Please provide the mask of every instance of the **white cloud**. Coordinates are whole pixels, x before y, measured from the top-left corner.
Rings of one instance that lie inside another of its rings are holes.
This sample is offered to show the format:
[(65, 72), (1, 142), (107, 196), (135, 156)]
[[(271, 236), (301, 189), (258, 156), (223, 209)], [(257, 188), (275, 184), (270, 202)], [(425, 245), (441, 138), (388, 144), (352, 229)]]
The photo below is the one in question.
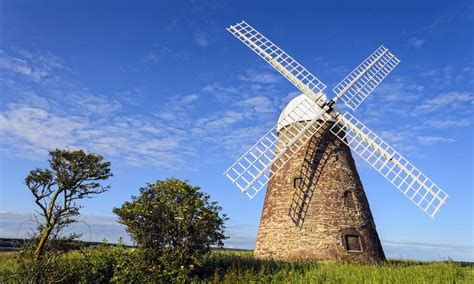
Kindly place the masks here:
[(442, 129), (458, 127), (463, 127), (470, 126), (472, 123), (472, 119), (465, 118), (455, 119), (457, 120), (451, 119), (432, 118), (434, 119), (425, 120), (424, 123), (426, 125), (433, 128)]
[(420, 143), (424, 145), (432, 145), (440, 143), (452, 143), (456, 140), (449, 138), (434, 136), (419, 136), (417, 138)]
[(424, 77), (428, 77), (431, 81), (435, 83), (435, 87), (439, 88), (444, 90), (450, 86), (458, 87), (460, 83), (461, 84), (472, 84), (474, 75), (474, 69), (472, 62), (468, 63), (462, 67), (459, 67), (453, 64), (448, 64), (444, 66), (428, 67), (422, 67), (419, 74)]
[(279, 113), (288, 100), (296, 95), (292, 93), (283, 98), (281, 93), (275, 84), (269, 82), (264, 85), (247, 80), (242, 84), (235, 85), (213, 84), (208, 85), (203, 88), (203, 96), (210, 95), (226, 110), (220, 110), (212, 114), (204, 116), (196, 120), (191, 133), (207, 143), (211, 143), (219, 148), (224, 148), (226, 154), (235, 157), (245, 151), (275, 124)]
[(386, 82), (382, 82), (377, 88), (372, 95), (371, 95), (361, 104), (360, 108), (365, 116), (364, 121), (368, 123), (372, 122), (379, 121), (383, 118), (386, 118), (388, 114), (395, 114), (401, 116), (405, 116), (409, 114), (413, 108), (412, 105), (418, 101), (425, 92), (424, 87), (418, 84), (413, 83), (409, 80), (402, 78), (397, 78)]
[[(281, 95), (273, 83), (277, 81), (266, 76), (258, 79), (266, 84), (247, 81), (229, 85), (217, 83), (207, 85), (198, 93), (171, 96), (160, 102), (153, 112), (136, 114), (123, 107), (133, 102), (129, 97), (135, 97), (135, 91), (105, 96), (78, 86), (64, 79), (62, 70), (68, 70), (61, 65), (61, 69), (51, 71), (50, 75), (56, 79), (45, 85), (38, 81), (29, 82), (17, 81), (10, 75), (0, 79), (0, 84), (13, 94), (0, 112), (0, 150), (30, 159), (44, 159), (50, 149), (68, 147), (72, 149), (80, 148), (101, 154), (113, 162), (118, 161), (134, 165), (152, 165), (159, 168), (177, 168), (203, 151), (209, 151), (210, 156), (223, 152), (219, 149), (225, 149), (228, 155), (234, 156), (234, 151), (242, 151), (244, 147), (253, 143), (274, 124), (282, 104)], [(39, 62), (35, 54), (24, 52), (24, 57), (17, 58), (21, 62)], [(52, 62), (47, 68), (57, 68)], [(208, 107), (210, 103), (214, 104), (212, 108)]]
[[(233, 126), (237, 123), (245, 119), (245, 113), (241, 112), (229, 111), (223, 111), (225, 112), (215, 114), (210, 117), (202, 118), (196, 121), (196, 127), (203, 129), (210, 130), (232, 130), (229, 128)], [(200, 133), (205, 133), (204, 131)]]
[(0, 68), (6, 70), (22, 75), (31, 79), (35, 81), (41, 81), (43, 77), (44, 77), (50, 74), (43, 70), (33, 70), (33, 68), (27, 65), (27, 62), (14, 57), (0, 56)]
[[(105, 239), (110, 243), (117, 243), (119, 238), (123, 238), (124, 243), (131, 246), (133, 242), (126, 231), (125, 226), (117, 222), (117, 217), (113, 215), (80, 215), (75, 218), (77, 222), (67, 227), (64, 231), (66, 234), (74, 232), (82, 235), (80, 239), (84, 241), (91, 241), (100, 242)], [(25, 238), (29, 237), (35, 228), (35, 212), (29, 212), (0, 211), (0, 237), (7, 238)], [(235, 224), (231, 222), (227, 228), (226, 233), (230, 238), (225, 240), (225, 248), (254, 249), (257, 227), (245, 224)]]
[[(92, 115), (84, 114), (80, 116), (74, 115), (61, 114), (53, 108), (40, 108), (29, 105), (22, 105), (10, 104), (8, 110), (0, 115), (0, 143), (10, 147), (20, 155), (26, 155), (30, 158), (43, 158), (49, 150), (56, 148), (82, 148), (105, 155), (107, 158), (140, 161), (140, 164), (152, 164), (159, 167), (168, 168), (178, 164), (183, 158), (180, 149), (184, 138), (159, 124), (138, 116), (127, 116), (113, 115), (111, 120), (97, 119)], [(94, 105), (94, 107), (106, 107)]]
[(443, 137), (431, 134), (427, 134), (426, 127), (421, 127), (418, 125), (406, 125), (400, 129), (387, 130), (383, 130), (379, 132), (381, 138), (385, 140), (388, 144), (398, 151), (403, 155), (406, 155), (408, 158), (413, 157), (422, 157), (424, 153), (423, 146), (439, 144), (453, 143), (457, 140), (449, 137)]
[(247, 70), (246, 71), (246, 75), (242, 75), (241, 74), (240, 79), (247, 82), (251, 82), (263, 84), (272, 84), (276, 83), (280, 81), (282, 77), (280, 74), (276, 74), (254, 69), (249, 69)]
[(145, 61), (156, 63), (161, 60), (162, 56), (162, 55), (157, 52), (150, 52), (145, 55)]
[(449, 111), (455, 111), (460, 108), (471, 108), (474, 103), (474, 93), (468, 92), (458, 92), (454, 91), (452, 92), (444, 93), (437, 96), (433, 98), (426, 100), (419, 105), (414, 109), (414, 114), (427, 113), (431, 113), (440, 110)]
[[(77, 222), (67, 227), (64, 231), (65, 234), (74, 232), (83, 235), (79, 238), (84, 241), (94, 241), (99, 242), (106, 238), (108, 242), (116, 243), (121, 236), (123, 238), (126, 244), (133, 244), (123, 225), (118, 223), (115, 216), (80, 215), (76, 217)], [(35, 228), (35, 214), (32, 212), (16, 212), (2, 211), (0, 214), (0, 237), (9, 238), (25, 238), (29, 237)]]
[(112, 96), (98, 95), (77, 86), (62, 78), (62, 73), (54, 68), (63, 70), (62, 61), (52, 55), (44, 56), (21, 50), (19, 58), (14, 59), (5, 52), (0, 52), (0, 58), (6, 58), (18, 65), (39, 66), (48, 71), (55, 80), (44, 85), (39, 79), (29, 83), (21, 80), (9, 80), (15, 74), (9, 74), (0, 81), (6, 92), (15, 95), (0, 113), (0, 146), (3, 151), (30, 159), (44, 159), (48, 151), (58, 148), (84, 149), (104, 155), (107, 159), (118, 160), (138, 165), (147, 164), (162, 168), (176, 168), (188, 157), (194, 154), (194, 150), (189, 146), (190, 137), (181, 129), (186, 121), (186, 110), (200, 98), (197, 94), (172, 97), (165, 108), (174, 116), (182, 116), (174, 125), (165, 120), (140, 114), (123, 113), (121, 102)]
[(241, 96), (240, 90), (238, 87), (234, 86), (224, 86), (218, 83), (214, 83), (212, 84), (207, 85), (201, 90), (205, 93), (211, 94), (216, 99), (221, 102), (227, 102), (234, 101), (238, 100)]
[(456, 261), (474, 261), (473, 253), (474, 249), (472, 244), (461, 245), (453, 244), (441, 244), (417, 242), (394, 241), (388, 240), (381, 240), (384, 248), (385, 253), (389, 258), (426, 260), (446, 260), (453, 259)]
[(409, 82), (402, 78), (397, 78), (390, 82), (383, 82), (375, 91), (378, 95), (380, 99), (385, 102), (411, 102), (416, 100), (420, 97), (424, 90), (423, 86)]
[(187, 104), (194, 102), (199, 99), (199, 96), (195, 94), (191, 94), (193, 95), (188, 95), (181, 98), (182, 103)]
[(203, 48), (205, 48), (209, 45), (209, 41), (208, 38), (203, 32), (199, 31), (194, 33), (194, 37), (193, 38), (195, 43), (199, 46)]
[(240, 102), (243, 106), (247, 106), (252, 108), (254, 111), (263, 113), (266, 112), (271, 112), (275, 111), (275, 107), (273, 103), (269, 98), (262, 96), (256, 96), (254, 97), (248, 98)]
[(408, 40), (408, 44), (413, 47), (418, 48), (422, 47), (425, 42), (425, 40), (417, 38), (411, 38)]
[(9, 71), (36, 82), (40, 82), (47, 78), (50, 74), (53, 69), (63, 69), (62, 60), (55, 56), (49, 53), (39, 54), (33, 54), (27, 51), (23, 50), (16, 51), (22, 56), (21, 58), (9, 55), (4, 50), (0, 50), (0, 69)]
[(153, 50), (146, 53), (144, 57), (144, 61), (147, 62), (156, 63), (160, 61), (165, 57), (169, 55), (174, 55), (174, 54), (171, 49), (165, 46), (161, 45), (157, 45)]
[(189, 124), (188, 117), (189, 117), (188, 112), (192, 109), (194, 105), (199, 99), (199, 95), (194, 94), (182, 96), (178, 95), (172, 96), (168, 101), (163, 104), (159, 111), (155, 113), (155, 116), (167, 122), (171, 122), (178, 127), (183, 127), (187, 124)]

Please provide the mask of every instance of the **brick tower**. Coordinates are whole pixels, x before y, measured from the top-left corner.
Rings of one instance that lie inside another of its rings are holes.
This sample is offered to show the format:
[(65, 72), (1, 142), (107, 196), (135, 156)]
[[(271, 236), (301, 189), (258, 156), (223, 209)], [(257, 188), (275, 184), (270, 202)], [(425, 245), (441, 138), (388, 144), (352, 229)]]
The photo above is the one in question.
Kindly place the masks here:
[[(384, 253), (379, 239), (369, 205), (352, 156), (349, 148), (328, 130), (334, 122), (330, 121), (315, 135), (289, 160), (287, 164), (270, 179), (267, 189), (257, 239), (254, 255), (259, 258), (294, 259), (342, 260), (364, 262), (379, 262), (385, 259)], [(283, 112), (291, 111), (291, 107), (303, 98), (299, 96), (291, 101)], [(293, 125), (280, 125), (279, 130)]]

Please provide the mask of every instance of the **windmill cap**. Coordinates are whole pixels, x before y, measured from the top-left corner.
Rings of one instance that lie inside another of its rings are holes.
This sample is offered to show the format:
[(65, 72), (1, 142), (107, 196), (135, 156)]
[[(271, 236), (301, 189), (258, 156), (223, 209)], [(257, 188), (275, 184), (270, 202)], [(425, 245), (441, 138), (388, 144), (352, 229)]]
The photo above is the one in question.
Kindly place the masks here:
[[(306, 95), (301, 94), (290, 101), (279, 116), (277, 127), (277, 131), (279, 131), (283, 128), (298, 121), (309, 121), (313, 119), (317, 115), (321, 109), (315, 102), (306, 99)], [(308, 109), (314, 109), (314, 111), (304, 113), (298, 109), (295, 110), (296, 107), (302, 103), (308, 105)], [(285, 119), (284, 118), (293, 111), (297, 111), (296, 116), (299, 118), (297, 119), (294, 118), (295, 115), (289, 117)], [(323, 93), (322, 98), (323, 100), (327, 100), (327, 98)]]

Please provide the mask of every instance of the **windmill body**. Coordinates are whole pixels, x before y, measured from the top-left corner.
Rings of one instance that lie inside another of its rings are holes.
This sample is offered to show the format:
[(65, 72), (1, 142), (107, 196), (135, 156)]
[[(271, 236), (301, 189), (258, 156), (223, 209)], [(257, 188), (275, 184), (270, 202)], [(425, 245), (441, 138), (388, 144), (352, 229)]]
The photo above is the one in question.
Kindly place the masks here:
[(283, 111), (276, 125), (272, 128), (232, 165), (224, 173), (238, 189), (252, 198), (268, 184), (255, 252), (256, 257), (285, 259), (306, 258), (334, 260), (338, 259), (371, 262), (378, 262), (385, 259), (365, 193), (356, 169), (351, 152), (355, 153), (370, 165), (427, 215), (433, 218), (449, 196), (431, 180), (348, 111), (342, 113), (334, 106), (339, 100), (354, 112), (382, 81), (401, 61), (382, 45), (333, 88), (335, 96), (331, 99), (327, 98), (324, 84), (294, 59), (244, 21), (228, 27), (230, 32), (295, 85), (303, 94), (293, 99)]
[[(350, 151), (347, 145), (328, 130), (335, 121), (328, 121), (321, 129), (319, 134), (314, 136), (287, 162), (283, 168), (272, 176), (268, 184), (256, 243), (255, 256), (260, 258), (297, 259), (307, 258), (329, 260), (355, 260), (365, 262), (381, 262), (385, 257), (375, 227), (371, 212)], [(283, 111), (280, 119), (306, 96), (302, 95), (293, 99)], [(279, 122), (279, 132), (286, 128), (291, 128), (293, 124)], [(303, 121), (310, 121), (312, 117), (306, 116)]]

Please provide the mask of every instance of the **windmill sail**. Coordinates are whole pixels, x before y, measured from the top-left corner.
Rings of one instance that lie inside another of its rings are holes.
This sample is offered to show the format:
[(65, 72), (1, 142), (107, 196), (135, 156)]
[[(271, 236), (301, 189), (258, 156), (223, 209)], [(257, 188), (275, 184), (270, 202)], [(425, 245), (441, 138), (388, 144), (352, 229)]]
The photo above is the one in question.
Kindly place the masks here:
[(244, 21), (231, 26), (226, 29), (245, 44), (271, 65), (292, 83), (302, 92), (315, 102), (321, 99), (321, 93), (327, 87), (305, 68), (285, 52), (265, 37)]
[(432, 218), (436, 215), (442, 205), (444, 205), (448, 195), (432, 181), (395, 150), (369, 129), (350, 113), (347, 112), (338, 116), (338, 120), (331, 129), (332, 132), (375, 169), (424, 212)]
[[(253, 146), (230, 167), (224, 173), (240, 190), (252, 198), (267, 184), (271, 176), (280, 170), (291, 158), (322, 126), (330, 117), (321, 109), (306, 97), (302, 100), (294, 109), (282, 118), (279, 123), (271, 129)], [(290, 125), (290, 127), (282, 127)]]
[(372, 92), (389, 73), (399, 64), (400, 60), (391, 53), (388, 49), (383, 46), (381, 46), (363, 62), (357, 67), (338, 84), (332, 89), (336, 96), (334, 100), (341, 99), (343, 103), (354, 111)]

